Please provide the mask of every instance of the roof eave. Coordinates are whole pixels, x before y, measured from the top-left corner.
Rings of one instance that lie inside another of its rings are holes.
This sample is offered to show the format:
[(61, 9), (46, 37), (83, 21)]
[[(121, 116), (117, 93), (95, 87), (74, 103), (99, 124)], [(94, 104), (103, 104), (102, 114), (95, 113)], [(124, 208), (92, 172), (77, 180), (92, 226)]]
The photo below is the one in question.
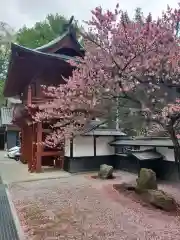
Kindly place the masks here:
[[(12, 89), (12, 78), (15, 66), (16, 59), (22, 59), (23, 62), (26, 62), (25, 59), (30, 59), (33, 61), (38, 61), (37, 58), (38, 57), (45, 59), (45, 61), (53, 61), (58, 60), (58, 64), (60, 64), (61, 60), (64, 66), (64, 62), (65, 63), (70, 66), (69, 61), (70, 60), (76, 61), (78, 60), (74, 57), (69, 57), (65, 55), (57, 54), (46, 53), (31, 49), (24, 47), (14, 43), (12, 43), (11, 46), (11, 53), (10, 60), (8, 68), (8, 74), (5, 83), (4, 91), (3, 92), (5, 97), (12, 97), (20, 94), (20, 92), (15, 90), (16, 89)], [(37, 67), (35, 63), (34, 65), (35, 69)]]

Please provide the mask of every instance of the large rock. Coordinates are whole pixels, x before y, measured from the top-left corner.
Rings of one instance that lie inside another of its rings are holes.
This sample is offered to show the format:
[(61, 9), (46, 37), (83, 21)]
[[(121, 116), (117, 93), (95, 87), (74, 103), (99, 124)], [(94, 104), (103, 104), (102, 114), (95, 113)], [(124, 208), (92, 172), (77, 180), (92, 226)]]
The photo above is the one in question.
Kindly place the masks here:
[(136, 187), (137, 191), (143, 191), (147, 189), (151, 189), (156, 190), (157, 188), (157, 184), (156, 175), (154, 171), (150, 169), (142, 168), (140, 171), (139, 177), (138, 177), (137, 181), (137, 185)]
[(100, 166), (100, 170), (98, 174), (99, 178), (104, 179), (109, 179), (113, 177), (113, 167), (109, 165), (104, 164)]
[(172, 196), (171, 196), (160, 190), (147, 190), (147, 192), (143, 194), (146, 200), (147, 201), (152, 205), (158, 208), (162, 209), (166, 211), (173, 211), (177, 209), (176, 203)]

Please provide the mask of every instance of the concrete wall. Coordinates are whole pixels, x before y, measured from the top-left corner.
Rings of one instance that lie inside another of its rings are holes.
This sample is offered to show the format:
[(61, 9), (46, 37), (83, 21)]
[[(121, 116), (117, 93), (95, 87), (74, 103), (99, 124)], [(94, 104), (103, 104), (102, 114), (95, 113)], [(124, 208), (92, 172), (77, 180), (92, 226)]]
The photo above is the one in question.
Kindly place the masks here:
[[(93, 136), (77, 136), (73, 141), (73, 157), (89, 157), (94, 156), (94, 145)], [(109, 142), (113, 141), (114, 138), (112, 137), (107, 137), (101, 136), (96, 139), (96, 155), (99, 156), (105, 156), (114, 155), (114, 147), (109, 146)], [(70, 155), (70, 142), (68, 139), (65, 144), (65, 156), (69, 157)]]
[(175, 162), (173, 161), (175, 161), (174, 156), (174, 150), (172, 149), (167, 148), (169, 147), (156, 147), (156, 151), (163, 155), (164, 156), (164, 160), (169, 161)]

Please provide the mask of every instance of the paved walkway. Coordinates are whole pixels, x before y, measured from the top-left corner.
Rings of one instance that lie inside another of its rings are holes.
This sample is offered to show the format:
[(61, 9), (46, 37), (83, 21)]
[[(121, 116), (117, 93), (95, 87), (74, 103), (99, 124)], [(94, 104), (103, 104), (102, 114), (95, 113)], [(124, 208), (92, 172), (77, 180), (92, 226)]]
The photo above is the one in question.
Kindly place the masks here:
[(29, 173), (28, 170), (27, 165), (20, 162), (16, 162), (15, 160), (5, 157), (6, 153), (4, 151), (0, 151), (0, 240), (19, 240), (24, 239), (24, 236), (20, 226), (18, 218), (10, 195), (8, 189), (8, 185), (12, 183), (21, 182), (34, 181), (39, 180), (52, 179), (69, 177), (70, 175), (69, 173), (59, 170), (52, 169), (46, 170), (42, 173)]
[(0, 175), (4, 184), (9, 184), (15, 182), (33, 181), (37, 180), (52, 179), (65, 177), (69, 177), (71, 174), (67, 172), (59, 170), (60, 169), (46, 169), (44, 172), (40, 173), (29, 173), (28, 171), (27, 164), (23, 164), (20, 162), (16, 162), (15, 160), (5, 157), (5, 153), (6, 152), (2, 151), (0, 153)]

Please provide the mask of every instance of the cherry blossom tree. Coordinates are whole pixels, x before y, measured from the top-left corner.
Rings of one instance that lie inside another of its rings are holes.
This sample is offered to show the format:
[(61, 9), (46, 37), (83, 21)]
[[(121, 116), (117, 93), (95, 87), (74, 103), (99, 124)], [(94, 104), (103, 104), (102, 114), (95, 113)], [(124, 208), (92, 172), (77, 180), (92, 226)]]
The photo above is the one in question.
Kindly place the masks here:
[[(161, 17), (153, 21), (150, 13), (146, 19), (141, 16), (141, 21), (123, 21), (123, 13), (117, 6), (114, 13), (110, 12), (103, 13), (102, 9), (98, 8), (93, 12), (94, 16), (93, 20), (88, 23), (95, 28), (96, 35), (94, 39), (86, 37), (95, 44), (100, 49), (102, 56), (105, 52), (106, 57), (103, 66), (105, 70), (112, 87), (111, 96), (115, 95), (122, 100), (122, 98), (130, 100), (139, 104), (139, 110), (147, 122), (151, 122), (155, 126), (166, 131), (171, 138), (175, 148), (175, 160), (179, 162), (180, 150), (177, 137), (180, 117), (180, 111), (179, 96), (175, 90), (179, 87), (180, 55), (180, 49), (178, 33), (180, 13), (179, 9), (172, 10), (169, 6), (167, 11), (163, 13)], [(109, 62), (110, 69), (105, 68)], [(121, 21), (117, 20), (121, 17)]]
[[(141, 21), (131, 20), (124, 13), (117, 4), (114, 12), (110, 11), (103, 11), (101, 7), (97, 7), (92, 13), (92, 20), (87, 22), (89, 29), (89, 33), (82, 33), (84, 38), (85, 58), (70, 63), (76, 67), (70, 79), (66, 79), (66, 83), (57, 87), (50, 87), (44, 88), (45, 94), (52, 97), (52, 100), (43, 105), (33, 106), (34, 116), (35, 121), (56, 121), (52, 128), (53, 132), (47, 139), (48, 145), (58, 145), (65, 137), (69, 137), (84, 129), (86, 122), (94, 116), (107, 114), (115, 103), (127, 100), (137, 104), (139, 111), (146, 121), (151, 123), (159, 129), (162, 128), (168, 133), (172, 140), (175, 147), (175, 160), (179, 163), (180, 153), (176, 130), (179, 123), (180, 117), (180, 103), (174, 89), (178, 89), (180, 82), (180, 46), (178, 34), (180, 12), (179, 8), (173, 10), (169, 6), (159, 19), (153, 20), (150, 13), (146, 19), (142, 14)], [(32, 113), (32, 105), (30, 109)]]

